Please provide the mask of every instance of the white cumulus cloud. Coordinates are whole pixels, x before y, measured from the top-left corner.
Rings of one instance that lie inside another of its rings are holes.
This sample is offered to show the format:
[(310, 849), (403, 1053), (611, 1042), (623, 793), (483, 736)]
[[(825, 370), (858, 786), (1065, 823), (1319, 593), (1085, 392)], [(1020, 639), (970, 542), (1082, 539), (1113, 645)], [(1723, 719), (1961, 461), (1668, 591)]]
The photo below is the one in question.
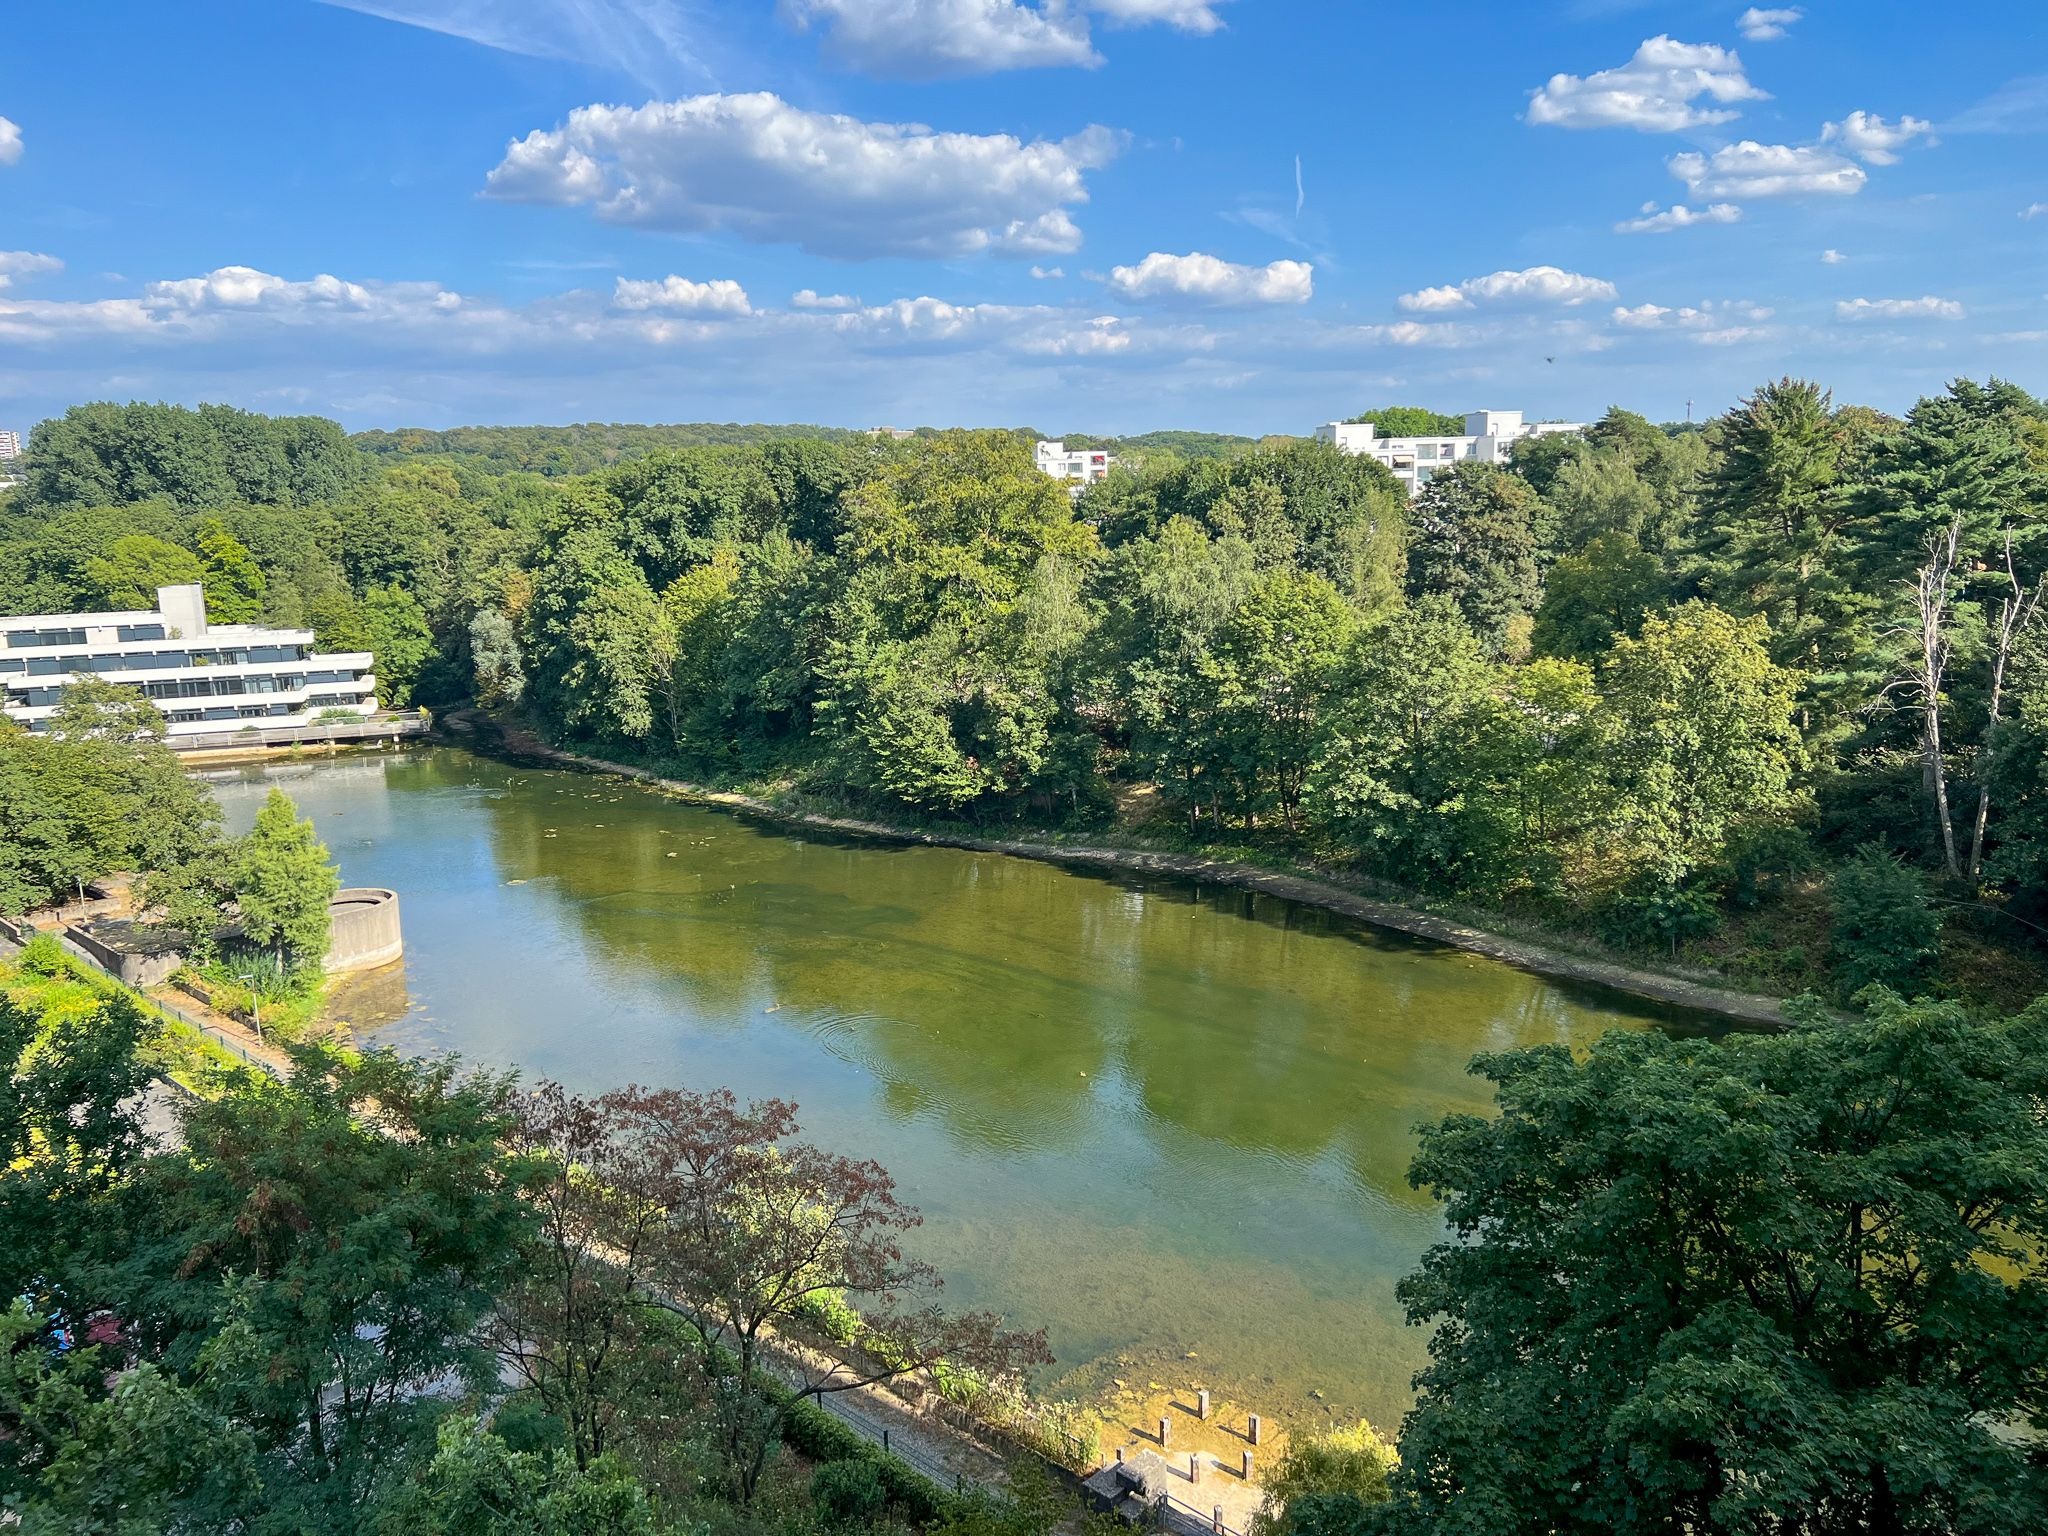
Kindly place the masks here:
[(1645, 204), (1639, 217), (1620, 222), (1614, 225), (1616, 232), (1625, 234), (1664, 233), (1701, 224), (1728, 224), (1738, 222), (1742, 215), (1739, 205), (1718, 202), (1696, 210), (1680, 203), (1661, 211), (1655, 202)]
[(1889, 123), (1881, 117), (1858, 110), (1852, 112), (1842, 121), (1825, 123), (1821, 136), (1823, 143), (1840, 143), (1845, 150), (1870, 164), (1888, 166), (1897, 163), (1900, 149), (1915, 138), (1927, 135), (1934, 125), (1928, 120), (1902, 115), (1897, 123)]
[(1093, 11), (1119, 27), (1162, 23), (1197, 35), (1214, 32), (1223, 26), (1211, 0), (1039, 0), (1035, 4), (1017, 0), (780, 0), (780, 14), (798, 29), (816, 28), (824, 37), (826, 54), (842, 66), (880, 77), (923, 80), (1044, 67), (1097, 67), (1104, 61), (1092, 43), (1088, 14)]
[(450, 312), (461, 307), (462, 297), (435, 284), (364, 284), (321, 273), (310, 280), (294, 281), (241, 264), (216, 268), (204, 276), (149, 283), (144, 290), (143, 305), (159, 312), (195, 314), (242, 311), (290, 317), (310, 314), (348, 314), (381, 318), (423, 311)]
[(19, 161), (23, 153), (23, 141), (21, 128), (10, 119), (0, 115), (0, 165), (11, 165)]
[(1918, 298), (1867, 299), (1859, 298), (1837, 302), (1835, 307), (1838, 318), (1850, 321), (1870, 319), (1916, 319), (1925, 318), (1951, 320), (1964, 318), (1965, 310), (1959, 302), (1933, 296)]
[(658, 280), (617, 279), (613, 299), (614, 306), (623, 311), (659, 311), (664, 313), (709, 316), (744, 316), (753, 313), (743, 285), (732, 279), (695, 281), (672, 274)]
[(0, 251), (0, 289), (6, 289), (19, 280), (62, 270), (64, 263), (58, 258), (45, 254), (27, 251)]
[(1804, 11), (1798, 7), (1776, 8), (1751, 7), (1743, 12), (1737, 20), (1737, 26), (1746, 40), (1758, 42), (1777, 40), (1785, 36), (1790, 27), (1803, 19)]
[(2019, 217), (2024, 220), (2031, 220), (2038, 217), (2048, 216), (2048, 202), (2037, 202), (2020, 211)]
[(883, 256), (946, 258), (985, 252), (1019, 255), (1065, 254), (1078, 248), (1081, 237), (1068, 209), (1087, 200), (1085, 173), (1110, 162), (1126, 142), (1122, 134), (1096, 126), (1059, 141), (937, 131), (920, 124), (881, 123), (795, 108), (770, 92), (712, 94), (630, 108), (597, 104), (575, 109), (557, 129), (535, 131), (512, 143), (484, 187), (489, 197), (562, 206), (586, 205), (608, 223), (695, 233), (726, 231), (759, 243), (791, 243), (816, 254), (852, 258)]
[(1842, 264), (1848, 259), (1839, 249), (1829, 248), (1823, 251), (1819, 259), (1823, 264), (1832, 265)]
[(824, 34), (827, 55), (843, 66), (883, 77), (920, 80), (1040, 67), (1096, 66), (1104, 62), (1092, 45), (1085, 17), (1057, 5), (1037, 9), (1008, 0), (782, 0), (781, 14), (800, 29), (815, 26)]
[(1203, 253), (1180, 255), (1152, 252), (1134, 266), (1115, 266), (1108, 279), (1111, 289), (1126, 299), (1182, 301), (1221, 307), (1307, 302), (1313, 291), (1311, 263), (1283, 259), (1264, 266), (1237, 264)]
[(1452, 285), (1426, 288), (1399, 296), (1400, 307), (1416, 312), (1438, 312), (1464, 309), (1487, 303), (1528, 303), (1573, 306), (1617, 297), (1613, 283), (1547, 265), (1520, 270), (1505, 270)]
[(1164, 24), (1193, 34), (1206, 35), (1222, 29), (1223, 21), (1216, 11), (1217, 0), (1087, 0), (1088, 7), (1118, 25)]
[(1029, 274), (1032, 278), (1040, 280), (1048, 280), (1064, 278), (1066, 274), (1064, 268), (1056, 265), (1049, 266), (1034, 264), (1029, 268)]
[[(1644, 41), (1628, 63), (1583, 77), (1560, 72), (1532, 93), (1525, 119), (1531, 124), (1576, 128), (1622, 127), (1644, 132), (1679, 132), (1726, 123), (1739, 115), (1728, 104), (1767, 99), (1769, 95), (1750, 83), (1735, 52), (1712, 44), (1687, 44), (1663, 35)], [(1697, 105), (1703, 96), (1718, 106)]]
[(1699, 346), (1726, 347), (1766, 337), (1771, 331), (1763, 324), (1775, 314), (1772, 309), (1745, 301), (1708, 301), (1696, 306), (1667, 307), (1654, 304), (1615, 308), (1611, 316), (1617, 327), (1637, 331), (1679, 332)]
[(800, 310), (823, 311), (844, 311), (860, 308), (860, 302), (857, 297), (843, 294), (819, 294), (814, 289), (804, 288), (792, 294), (790, 301), (792, 307)]
[(1841, 155), (1813, 146), (1768, 145), (1745, 139), (1707, 154), (1692, 152), (1672, 156), (1667, 166), (1697, 196), (1743, 199), (1758, 199), (1856, 195), (1869, 180), (1865, 171)]

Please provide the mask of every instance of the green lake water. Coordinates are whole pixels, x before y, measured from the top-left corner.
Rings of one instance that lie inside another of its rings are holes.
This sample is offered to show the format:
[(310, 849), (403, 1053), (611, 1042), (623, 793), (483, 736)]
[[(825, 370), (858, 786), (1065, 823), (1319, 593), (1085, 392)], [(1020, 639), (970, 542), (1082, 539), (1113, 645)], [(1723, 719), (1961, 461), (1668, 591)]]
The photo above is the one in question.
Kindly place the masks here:
[(1442, 1229), (1433, 1204), (1405, 1182), (1418, 1122), (1489, 1103), (1464, 1066), (1474, 1053), (1651, 1025), (1650, 1010), (1265, 896), (1179, 881), (1081, 874), (1026, 859), (799, 835), (590, 775), (515, 768), (450, 748), (208, 773), (237, 830), (275, 782), (314, 817), (347, 882), (399, 890), (408, 955), (402, 965), (341, 987), (336, 1005), (364, 1039), (506, 1066), (593, 1091), (635, 1080), (794, 1098), (812, 1140), (882, 1161), (926, 1218), (911, 1246), (945, 1274), (947, 1299), (1046, 1328), (1059, 1359), (1045, 1386), (1089, 1397), (1115, 1381), (1201, 1384), (1286, 1423), (1360, 1414), (1396, 1428), (1425, 1339), (1402, 1321), (1392, 1287)]

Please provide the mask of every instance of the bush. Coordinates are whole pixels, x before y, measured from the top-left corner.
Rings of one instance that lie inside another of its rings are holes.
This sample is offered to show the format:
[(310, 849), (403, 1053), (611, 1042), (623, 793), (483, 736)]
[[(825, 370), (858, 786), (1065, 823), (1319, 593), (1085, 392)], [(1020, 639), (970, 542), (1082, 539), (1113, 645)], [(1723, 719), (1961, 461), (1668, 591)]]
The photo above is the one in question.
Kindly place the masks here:
[(1393, 1448), (1364, 1420), (1358, 1424), (1291, 1445), (1266, 1481), (1266, 1502), (1255, 1522), (1255, 1536), (1334, 1536), (1360, 1528), (1367, 1507), (1386, 1502), (1390, 1496), (1389, 1475), (1399, 1459)]
[(871, 1467), (888, 1500), (905, 1518), (920, 1526), (933, 1524), (948, 1516), (955, 1501), (951, 1493), (867, 1441), (832, 1413), (810, 1401), (796, 1404), (784, 1424), (783, 1441), (793, 1449), (815, 1462), (861, 1461)]
[(1922, 990), (1938, 947), (1939, 919), (1930, 906), (1924, 879), (1880, 846), (1874, 843), (1864, 845), (1834, 876), (1830, 960), (1836, 994), (1846, 1002), (1871, 984), (1882, 985), (1905, 997)]
[(827, 1519), (840, 1524), (865, 1524), (877, 1514), (888, 1500), (889, 1493), (876, 1466), (864, 1458), (828, 1462), (816, 1470), (811, 1481), (811, 1496)]

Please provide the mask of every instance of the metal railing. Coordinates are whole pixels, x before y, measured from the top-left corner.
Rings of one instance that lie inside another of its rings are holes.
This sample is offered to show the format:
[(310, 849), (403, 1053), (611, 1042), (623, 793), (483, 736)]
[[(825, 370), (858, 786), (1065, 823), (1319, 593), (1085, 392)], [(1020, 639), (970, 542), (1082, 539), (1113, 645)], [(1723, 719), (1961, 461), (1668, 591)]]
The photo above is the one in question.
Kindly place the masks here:
[[(141, 1006), (167, 1021), (173, 1021), (198, 1032), (246, 1064), (276, 1075), (280, 1070), (275, 1064), (250, 1052), (244, 1043), (209, 1021), (174, 1004), (127, 986), (111, 975), (89, 954), (77, 946), (66, 935), (56, 935), (60, 946), (66, 955), (119, 986)], [(26, 946), (14, 937), (16, 929), (14, 924), (0, 924), (0, 960), (13, 960), (21, 954)]]
[(423, 716), (407, 715), (288, 727), (253, 727), (170, 735), (166, 744), (178, 752), (216, 751), (247, 747), (338, 744), (370, 740), (387, 740), (426, 734), (430, 724)]

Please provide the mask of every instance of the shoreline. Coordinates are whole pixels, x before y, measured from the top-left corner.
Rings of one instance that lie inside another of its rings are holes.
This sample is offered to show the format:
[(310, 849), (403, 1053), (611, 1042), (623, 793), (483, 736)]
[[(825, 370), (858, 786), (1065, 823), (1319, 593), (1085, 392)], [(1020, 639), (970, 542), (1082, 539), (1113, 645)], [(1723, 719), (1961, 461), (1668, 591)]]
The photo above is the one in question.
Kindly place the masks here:
[(994, 838), (929, 830), (793, 808), (734, 791), (717, 790), (660, 775), (653, 770), (554, 747), (529, 736), (498, 730), (495, 742), (485, 732), (459, 731), (456, 743), (512, 757), (638, 781), (682, 800), (796, 826), (899, 843), (923, 844), (1103, 870), (1159, 875), (1228, 885), (1323, 909), (1377, 927), (1476, 954), (1534, 975), (1618, 992), (1645, 1001), (1774, 1029), (1788, 1027), (1782, 999), (1587, 957), (1480, 929), (1454, 919), (1364, 895), (1313, 875), (1275, 870), (1224, 858), (1096, 844), (1068, 844), (1033, 838)]

